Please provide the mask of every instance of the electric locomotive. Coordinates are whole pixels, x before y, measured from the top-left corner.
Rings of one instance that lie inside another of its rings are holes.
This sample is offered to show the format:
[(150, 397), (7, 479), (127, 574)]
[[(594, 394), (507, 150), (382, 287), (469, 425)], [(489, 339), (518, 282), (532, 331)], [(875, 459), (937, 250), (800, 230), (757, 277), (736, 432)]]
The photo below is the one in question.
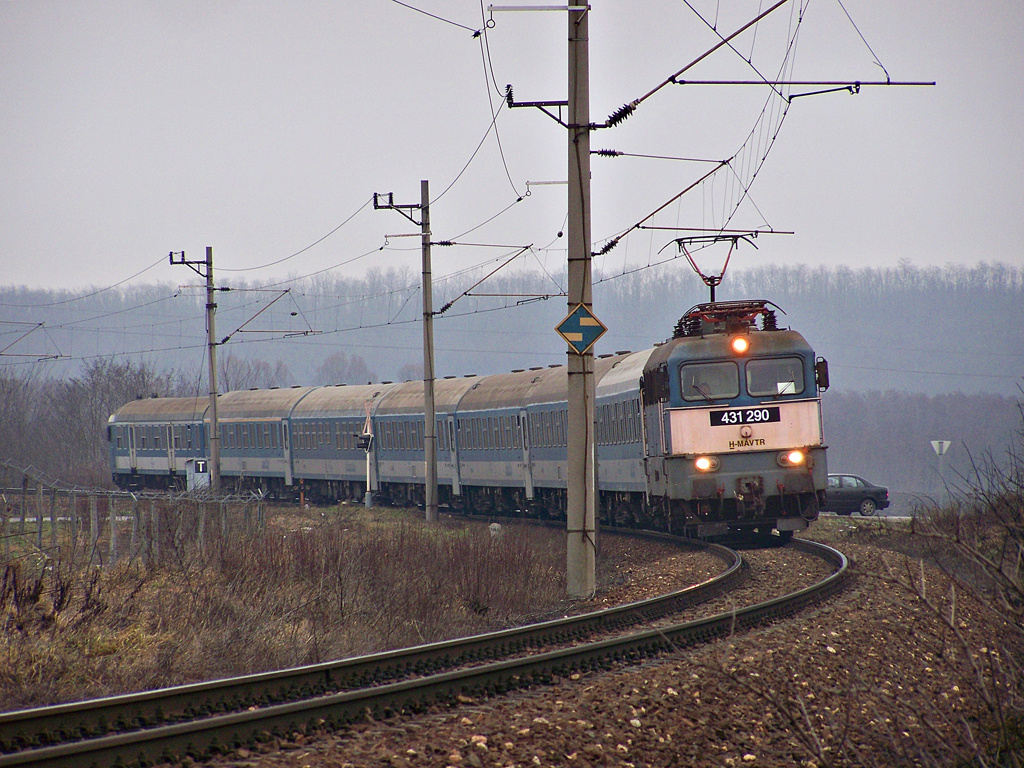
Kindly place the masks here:
[(827, 471), (819, 393), (828, 387), (828, 368), (798, 332), (779, 328), (773, 306), (762, 300), (702, 304), (690, 309), (678, 323), (672, 341), (655, 349), (646, 363), (641, 386), (646, 428), (646, 469), (649, 505), (674, 528), (683, 527), (709, 536), (737, 528), (769, 532), (774, 528), (786, 538), (815, 520), (824, 501)]

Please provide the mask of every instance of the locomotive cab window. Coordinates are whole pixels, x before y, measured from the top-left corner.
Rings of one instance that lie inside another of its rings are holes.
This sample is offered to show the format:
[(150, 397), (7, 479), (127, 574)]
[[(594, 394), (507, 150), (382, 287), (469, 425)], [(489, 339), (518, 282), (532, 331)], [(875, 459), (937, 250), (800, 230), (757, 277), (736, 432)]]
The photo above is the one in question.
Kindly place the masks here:
[(719, 399), (732, 398), (739, 396), (739, 371), (736, 363), (730, 361), (709, 363), (692, 363), (681, 366), (680, 371), (683, 399), (690, 402), (711, 401)]
[(804, 380), (803, 361), (798, 357), (785, 357), (787, 358), (749, 360), (746, 365), (746, 381), (748, 394), (752, 396), (768, 396), (795, 395), (804, 392)]

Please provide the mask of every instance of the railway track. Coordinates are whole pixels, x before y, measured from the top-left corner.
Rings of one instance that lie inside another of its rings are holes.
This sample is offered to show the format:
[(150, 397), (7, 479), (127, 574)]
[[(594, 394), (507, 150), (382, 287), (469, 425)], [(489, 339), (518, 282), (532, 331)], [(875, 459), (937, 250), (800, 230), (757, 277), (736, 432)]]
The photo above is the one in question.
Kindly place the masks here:
[(817, 584), (773, 600), (695, 621), (624, 633), (626, 628), (669, 616), (726, 593), (742, 580), (746, 572), (740, 555), (723, 547), (711, 547), (725, 564), (722, 573), (706, 582), (655, 598), (596, 612), (488, 634), (313, 666), (71, 704), (0, 714), (0, 765), (77, 766), (148, 763), (184, 755), (195, 757), (221, 752), (309, 724), (340, 727), (371, 714), (377, 717), (404, 711), (413, 712), (466, 695), (493, 694), (548, 681), (557, 676), (629, 662), (714, 639), (790, 615), (840, 590), (848, 572), (846, 558), (836, 550), (799, 539), (788, 546), (828, 561), (834, 573)]

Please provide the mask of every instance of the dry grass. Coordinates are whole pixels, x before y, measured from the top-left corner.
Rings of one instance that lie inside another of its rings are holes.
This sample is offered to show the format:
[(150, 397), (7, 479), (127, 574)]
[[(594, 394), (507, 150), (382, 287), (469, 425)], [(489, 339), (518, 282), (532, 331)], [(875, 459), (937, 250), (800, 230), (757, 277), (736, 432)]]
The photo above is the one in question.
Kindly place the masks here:
[(16, 539), (0, 579), (0, 698), (7, 710), (275, 669), (428, 642), (505, 627), (564, 609), (564, 533), (507, 525), (500, 537), (492, 537), (485, 524), (427, 526), (416, 515), (392, 510), (369, 511), (340, 507), (329, 510), (280, 509), (263, 530), (242, 535), (200, 519), (195, 510), (183, 510), (162, 534), (160, 563), (144, 562), (139, 551), (110, 568), (99, 566), (94, 553), (61, 539), (62, 557), (48, 557)]

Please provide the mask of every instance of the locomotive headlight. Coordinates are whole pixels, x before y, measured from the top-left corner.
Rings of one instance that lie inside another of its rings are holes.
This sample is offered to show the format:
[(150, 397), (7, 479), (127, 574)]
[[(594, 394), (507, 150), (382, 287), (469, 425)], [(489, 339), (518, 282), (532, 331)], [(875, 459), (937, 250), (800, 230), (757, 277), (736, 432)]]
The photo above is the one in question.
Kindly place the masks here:
[(804, 464), (806, 460), (805, 452), (798, 450), (792, 450), (780, 453), (777, 458), (778, 464), (783, 467), (800, 466)]
[(749, 349), (750, 344), (749, 339), (745, 336), (737, 336), (732, 338), (730, 345), (734, 353), (741, 355), (746, 353)]
[(719, 461), (716, 457), (710, 456), (700, 456), (695, 460), (694, 465), (699, 472), (710, 472), (717, 471), (720, 465)]

